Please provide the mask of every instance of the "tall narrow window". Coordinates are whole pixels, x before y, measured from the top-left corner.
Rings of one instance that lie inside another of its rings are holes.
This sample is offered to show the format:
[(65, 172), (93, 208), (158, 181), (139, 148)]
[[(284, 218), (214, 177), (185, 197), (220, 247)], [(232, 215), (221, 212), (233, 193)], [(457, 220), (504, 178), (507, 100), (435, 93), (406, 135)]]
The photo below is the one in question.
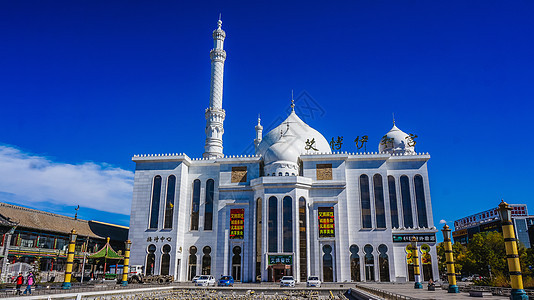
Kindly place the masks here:
[(292, 198), (286, 195), (283, 199), (282, 207), (283, 205), (283, 252), (293, 252), (293, 241), (292, 218)]
[(195, 246), (191, 246), (189, 250), (190, 255), (189, 256), (189, 268), (188, 266), (189, 272), (189, 280), (192, 280), (197, 274), (196, 266), (197, 268), (197, 259), (196, 252), (197, 254), (197, 249)]
[(419, 227), (427, 228), (428, 226), (425, 197), (424, 190), (423, 179), (421, 175), (415, 175), (414, 178), (415, 193), (416, 199), (416, 204), (418, 217), (418, 221)]
[(361, 281), (360, 270), (360, 260), (358, 252), (359, 252), (359, 248), (357, 245), (353, 244), (354, 245), (351, 245), (349, 249), (350, 253), (351, 275), (351, 280), (354, 282), (359, 282)]
[(162, 247), (163, 255), (162, 253), (161, 264), (161, 270), (160, 274), (163, 275), (169, 275), (170, 263), (170, 254), (171, 246), (167, 244), (166, 244)]
[(333, 257), (331, 253), (332, 253), (332, 246), (328, 245), (324, 245), (322, 248), (323, 252), (323, 281), (326, 282), (333, 282), (334, 278), (333, 277)]
[(362, 224), (362, 228), (372, 228), (371, 215), (370, 198), (369, 183), (369, 179), (367, 175), (363, 174), (360, 177), (360, 192), (361, 204)]
[(154, 275), (155, 259), (156, 246), (153, 244), (152, 244), (148, 246), (148, 253), (146, 259), (146, 275)]
[(201, 183), (200, 180), (196, 179), (193, 183), (193, 193), (192, 198), (191, 215), (191, 219), (190, 230), (198, 230), (199, 224), (199, 216), (200, 194), (200, 187)]
[(256, 204), (256, 280), (261, 277), (261, 269), (262, 247), (262, 199), (258, 197)]
[(206, 183), (206, 195), (205, 204), (204, 225), (204, 230), (212, 230), (213, 218), (213, 210), (214, 188), (214, 181), (213, 179), (209, 179)]
[(366, 281), (375, 281), (374, 268), (374, 255), (372, 254), (373, 250), (373, 248), (371, 245), (367, 244), (364, 248), (365, 256), (365, 269)]
[(152, 191), (152, 197), (150, 213), (150, 217), (149, 228), (152, 229), (157, 229), (158, 227), (159, 206), (160, 202), (161, 190), (161, 186), (162, 180), (161, 176), (158, 175), (154, 177)]
[(307, 247), (306, 224), (306, 200), (303, 196), (299, 200), (299, 242), (300, 264), (300, 278), (301, 282), (307, 281), (307, 250), (306, 252)]
[(202, 265), (202, 275), (211, 275), (211, 257), (210, 255), (211, 251), (211, 247), (207, 246), (206, 245), (203, 249)]
[(173, 216), (175, 201), (175, 195), (176, 177), (173, 175), (168, 176), (167, 191), (165, 210), (164, 224), (164, 228), (172, 228), (173, 222)]
[(232, 251), (233, 255), (232, 260), (232, 277), (233, 277), (235, 281), (241, 281), (241, 254), (242, 250), (240, 246), (235, 246)]
[(277, 225), (278, 227), (277, 212), (277, 201), (278, 201), (276, 197), (273, 196), (269, 198), (268, 217), (268, 252), (278, 252), (277, 246), (278, 240), (277, 236), (278, 234)]
[(383, 244), (382, 244), (378, 247), (379, 255), (379, 277), (381, 282), (388, 282), (390, 281), (389, 270), (389, 260), (387, 252), (388, 250), (387, 246)]
[(384, 195), (382, 177), (380, 174), (375, 174), (373, 177), (374, 192), (375, 202), (376, 226), (378, 228), (386, 228), (385, 212), (384, 201)]
[(414, 226), (413, 223), (412, 209), (411, 202), (409, 182), (409, 178), (405, 175), (403, 175), (400, 179), (401, 190), (402, 204), (403, 213), (404, 227), (408, 228), (412, 228)]
[(395, 178), (392, 176), (388, 176), (388, 184), (389, 196), (390, 204), (391, 220), (392, 228), (398, 228), (399, 226), (398, 213), (397, 203), (396, 190)]

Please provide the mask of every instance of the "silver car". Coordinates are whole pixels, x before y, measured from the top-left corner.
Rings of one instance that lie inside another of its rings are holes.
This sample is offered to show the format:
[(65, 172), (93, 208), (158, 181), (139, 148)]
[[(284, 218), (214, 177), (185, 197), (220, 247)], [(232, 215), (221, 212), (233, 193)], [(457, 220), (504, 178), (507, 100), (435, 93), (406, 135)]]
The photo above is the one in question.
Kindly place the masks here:
[(290, 287), (294, 287), (295, 285), (295, 278), (294, 280), (293, 276), (283, 276), (281, 280), (280, 281), (280, 286), (282, 287), (286, 286)]
[(321, 286), (321, 282), (317, 276), (309, 276), (307, 280), (307, 287), (319, 287)]
[(198, 286), (215, 286), (216, 282), (215, 278), (213, 276), (209, 275), (202, 275), (196, 280), (195, 285)]

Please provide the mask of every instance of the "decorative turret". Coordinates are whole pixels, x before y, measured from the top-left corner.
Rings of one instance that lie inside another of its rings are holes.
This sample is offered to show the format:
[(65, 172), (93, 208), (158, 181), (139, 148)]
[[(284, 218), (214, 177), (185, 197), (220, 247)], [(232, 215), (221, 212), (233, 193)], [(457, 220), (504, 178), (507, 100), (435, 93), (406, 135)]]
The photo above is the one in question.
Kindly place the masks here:
[(258, 114), (258, 122), (256, 126), (255, 125), (256, 135), (256, 139), (255, 137), (254, 142), (256, 153), (258, 148), (258, 147), (262, 139), (262, 134), (263, 126), (260, 124), (261, 120), (260, 116)]
[(218, 24), (218, 28), (213, 31), (214, 47), (210, 52), (211, 64), (210, 104), (205, 113), (205, 117), (207, 121), (205, 130), (206, 134), (205, 151), (202, 157), (210, 159), (224, 157), (222, 138), (224, 131), (223, 124), (225, 117), (225, 112), (222, 108), (223, 83), (224, 65), (226, 58), (226, 53), (223, 47), (226, 34), (221, 28), (222, 22), (219, 17)]

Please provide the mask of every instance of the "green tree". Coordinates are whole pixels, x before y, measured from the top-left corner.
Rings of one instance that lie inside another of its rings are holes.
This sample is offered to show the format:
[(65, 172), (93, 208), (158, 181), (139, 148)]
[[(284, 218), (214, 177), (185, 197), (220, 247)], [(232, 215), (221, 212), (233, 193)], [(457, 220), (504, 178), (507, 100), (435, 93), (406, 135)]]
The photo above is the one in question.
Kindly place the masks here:
[(499, 274), (507, 274), (508, 270), (507, 271), (506, 251), (502, 234), (498, 232), (482, 232), (474, 235), (467, 245), (467, 252), (463, 267), (470, 273), (490, 277), (490, 271), (488, 265), (491, 269), (492, 275)]

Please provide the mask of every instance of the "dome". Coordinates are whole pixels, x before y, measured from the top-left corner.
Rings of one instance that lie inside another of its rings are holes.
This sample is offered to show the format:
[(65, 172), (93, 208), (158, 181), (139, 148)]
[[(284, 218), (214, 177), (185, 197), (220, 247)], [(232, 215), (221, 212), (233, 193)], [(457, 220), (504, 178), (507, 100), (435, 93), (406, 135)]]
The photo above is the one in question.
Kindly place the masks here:
[(379, 152), (386, 152), (392, 154), (396, 153), (409, 154), (414, 154), (415, 152), (414, 145), (415, 147), (415, 142), (411, 136), (402, 131), (394, 124), (391, 130), (387, 134), (383, 136), (379, 145)]
[[(330, 145), (321, 133), (311, 127), (304, 122), (292, 111), (290, 115), (278, 126), (265, 135), (259, 145), (256, 152), (264, 157), (264, 161), (266, 165), (278, 161), (286, 161), (296, 163), (300, 154), (305, 153), (313, 154), (314, 153), (331, 153)], [(308, 141), (309, 146), (306, 145)]]

